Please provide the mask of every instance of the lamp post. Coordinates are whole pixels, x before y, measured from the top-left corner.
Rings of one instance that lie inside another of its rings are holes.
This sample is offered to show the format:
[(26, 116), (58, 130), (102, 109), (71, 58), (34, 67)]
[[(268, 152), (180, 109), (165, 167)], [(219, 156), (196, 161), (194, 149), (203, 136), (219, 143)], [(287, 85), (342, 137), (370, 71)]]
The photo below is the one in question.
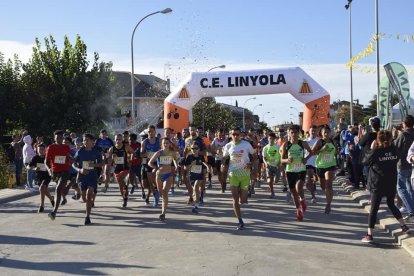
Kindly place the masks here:
[(252, 110), (252, 114), (254, 115), (254, 112), (257, 107), (262, 106), (262, 104), (259, 104), (255, 106)]
[[(202, 101), (203, 101), (202, 116), (202, 124), (203, 132), (205, 132), (205, 107), (204, 105), (205, 101), (204, 99), (206, 98), (203, 98)], [(216, 66), (211, 68), (206, 72), (209, 72), (215, 69), (219, 68), (223, 69), (226, 68), (226, 65), (222, 64), (224, 65)]]
[(378, 0), (375, 0), (375, 16), (376, 36), (376, 57), (377, 77), (377, 116), (380, 116), (379, 111), (379, 106), (380, 86), (380, 77), (379, 58), (379, 35), (378, 16)]
[(257, 97), (253, 97), (248, 99), (244, 102), (243, 107), (243, 130), (245, 130), (245, 109), (246, 103), (250, 100), (255, 100), (256, 98)]
[(265, 122), (265, 116), (266, 114), (270, 114), (270, 111), (266, 111), (268, 112), (264, 112), (262, 116), (262, 121)]
[(160, 13), (164, 14), (171, 13), (173, 9), (167, 8), (162, 10), (151, 13), (142, 18), (136, 25), (132, 33), (131, 40), (131, 62), (132, 66), (131, 71), (131, 99), (132, 97), (131, 106), (131, 118), (135, 119), (135, 93), (134, 74), (134, 70), (133, 41), (135, 32), (140, 23), (144, 20), (150, 16)]
[[(352, 4), (352, 0), (348, 0), (348, 4), (345, 5), (346, 10), (349, 10), (349, 58), (351, 61), (352, 57)], [(350, 67), (350, 98), (351, 96), (350, 103), (350, 122), (352, 126), (354, 122), (353, 109), (353, 73), (352, 64)]]

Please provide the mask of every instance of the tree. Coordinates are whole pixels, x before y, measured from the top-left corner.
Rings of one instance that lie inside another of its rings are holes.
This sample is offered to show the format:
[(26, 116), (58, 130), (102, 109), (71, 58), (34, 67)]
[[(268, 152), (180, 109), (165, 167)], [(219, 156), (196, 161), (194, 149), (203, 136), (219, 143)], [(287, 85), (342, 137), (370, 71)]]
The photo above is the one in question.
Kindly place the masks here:
[(230, 111), (226, 109), (221, 105), (217, 104), (214, 98), (204, 98), (197, 103), (193, 108), (193, 123), (197, 126), (203, 126), (203, 110), (204, 112), (204, 130), (216, 130), (222, 128), (226, 129), (230, 129), (233, 125), (234, 121), (233, 117)]
[[(339, 122), (340, 117), (341, 118), (344, 118), (345, 122), (350, 122), (350, 108), (348, 105), (344, 105), (344, 106), (339, 107), (336, 111), (334, 115), (335, 122)], [(354, 106), (353, 109), (354, 121), (355, 123), (359, 123), (363, 122), (366, 115), (362, 112), (362, 110), (360, 106)]]

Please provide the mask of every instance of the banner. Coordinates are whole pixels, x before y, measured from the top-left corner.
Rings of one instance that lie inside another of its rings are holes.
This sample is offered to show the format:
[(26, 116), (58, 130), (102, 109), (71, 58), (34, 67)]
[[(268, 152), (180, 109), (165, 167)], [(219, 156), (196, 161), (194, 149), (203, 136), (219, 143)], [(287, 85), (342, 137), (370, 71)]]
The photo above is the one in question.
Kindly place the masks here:
[[(381, 127), (383, 128), (387, 128), (388, 130), (388, 124), (390, 117), (390, 105), (392, 110), (392, 90), (390, 90), (389, 80), (388, 77), (385, 77), (381, 80), (380, 85), (379, 106), (379, 111), (378, 113), (380, 117), (381, 123)], [(391, 101), (390, 103), (390, 99), (391, 97)]]
[(407, 71), (404, 66), (399, 63), (395, 62), (391, 62), (383, 66), (388, 77), (390, 85), (398, 97), (401, 114), (402, 118), (403, 118), (409, 114), (410, 104), (410, 96), (408, 76)]

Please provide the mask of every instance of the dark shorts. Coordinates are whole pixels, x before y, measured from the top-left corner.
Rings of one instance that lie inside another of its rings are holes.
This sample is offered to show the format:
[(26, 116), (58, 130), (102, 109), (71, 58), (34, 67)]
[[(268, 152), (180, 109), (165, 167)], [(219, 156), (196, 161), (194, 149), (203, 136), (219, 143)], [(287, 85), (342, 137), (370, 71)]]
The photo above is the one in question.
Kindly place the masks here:
[(62, 183), (64, 183), (66, 186), (67, 181), (70, 180), (70, 174), (67, 170), (66, 172), (57, 172), (53, 173), (53, 181), (54, 181), (59, 184)]
[(207, 156), (207, 164), (213, 167), (215, 166), (215, 160), (213, 156)]
[(148, 165), (146, 164), (142, 166), (144, 167), (144, 169), (147, 173), (151, 173), (155, 172), (155, 169), (154, 169)]
[(290, 189), (294, 189), (296, 187), (296, 183), (300, 180), (304, 182), (306, 178), (306, 171), (302, 171), (304, 172), (286, 172), (286, 175), (288, 183)]
[(215, 168), (218, 170), (220, 170), (222, 162), (220, 161), (222, 160), (215, 160)]
[(51, 180), (51, 177), (43, 177), (41, 178), (36, 178), (36, 182), (35, 180), (36, 185), (40, 186), (39, 187), (43, 185), (44, 186), (48, 187), (49, 184)]
[(317, 173), (316, 169), (317, 168), (311, 165), (306, 165), (306, 170), (314, 170), (312, 171), (316, 174)]
[(333, 167), (323, 168), (317, 168), (317, 174), (319, 178), (324, 179), (325, 179), (325, 173), (328, 171), (334, 171), (336, 170), (336, 166), (331, 166)]
[(129, 173), (137, 176), (140, 178), (141, 178), (141, 166), (139, 165), (132, 165), (130, 168)]
[(81, 191), (85, 191), (89, 188), (95, 189), (94, 190), (95, 194), (97, 190), (97, 179), (94, 180), (85, 181), (81, 181), (79, 184)]
[(205, 175), (201, 174), (190, 173), (190, 181), (193, 182), (199, 180), (204, 180), (204, 176)]
[(267, 166), (267, 172), (268, 178), (275, 177), (277, 177), (279, 174), (280, 176), (279, 167)]

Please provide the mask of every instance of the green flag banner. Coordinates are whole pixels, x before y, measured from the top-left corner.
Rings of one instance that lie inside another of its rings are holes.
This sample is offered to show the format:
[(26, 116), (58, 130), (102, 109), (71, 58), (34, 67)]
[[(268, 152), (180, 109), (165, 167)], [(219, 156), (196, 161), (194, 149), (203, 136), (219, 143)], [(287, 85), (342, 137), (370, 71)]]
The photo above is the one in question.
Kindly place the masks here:
[(385, 65), (384, 66), (385, 71), (389, 79), (390, 85), (398, 97), (400, 109), (401, 114), (403, 118), (409, 114), (410, 104), (410, 94), (408, 76), (407, 71), (403, 65), (396, 62), (392, 62)]
[(385, 77), (381, 80), (380, 85), (379, 106), (379, 111), (378, 113), (380, 117), (381, 121), (381, 127), (383, 128), (387, 128), (390, 120), (390, 106), (392, 106), (392, 99), (390, 103), (390, 98), (392, 98), (392, 92), (390, 89), (390, 83), (388, 77)]

